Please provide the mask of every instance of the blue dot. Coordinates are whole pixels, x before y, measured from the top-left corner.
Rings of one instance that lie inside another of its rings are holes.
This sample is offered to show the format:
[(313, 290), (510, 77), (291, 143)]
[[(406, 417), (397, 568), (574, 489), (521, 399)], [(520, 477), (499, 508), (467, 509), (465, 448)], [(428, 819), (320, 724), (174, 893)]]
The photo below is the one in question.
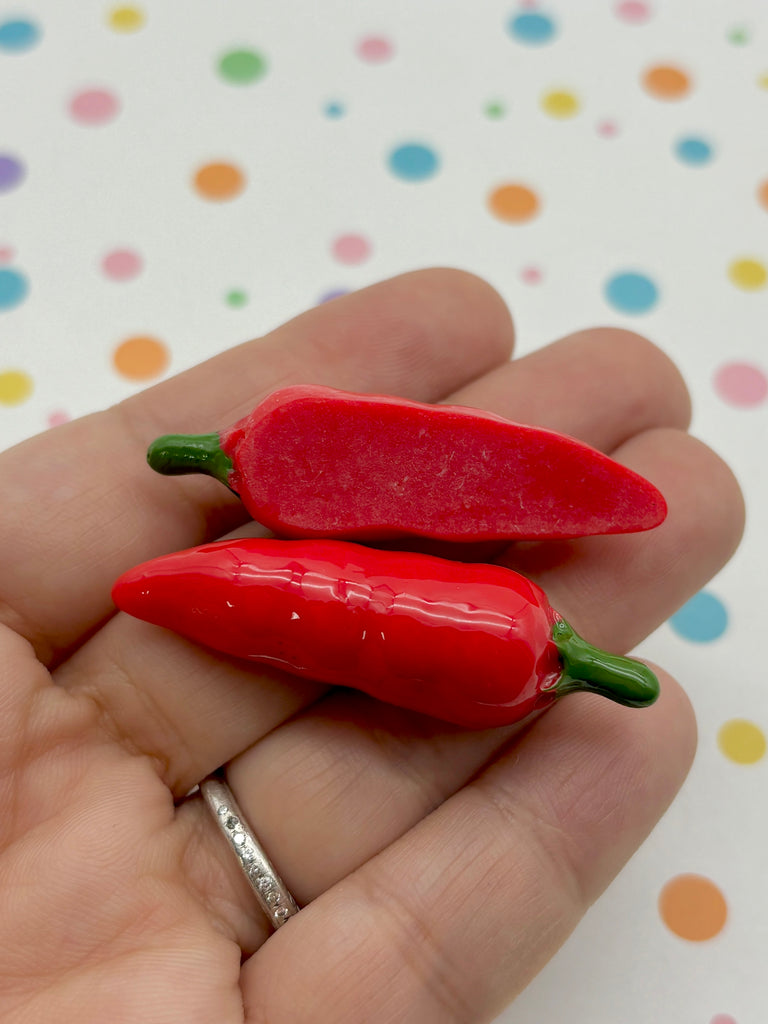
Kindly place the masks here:
[(555, 23), (551, 18), (544, 14), (533, 12), (523, 12), (511, 18), (508, 24), (508, 29), (511, 35), (519, 42), (530, 45), (541, 45), (550, 41), (555, 34)]
[(605, 287), (605, 296), (610, 305), (622, 313), (637, 314), (648, 312), (658, 301), (658, 288), (650, 278), (642, 274), (631, 272), (626, 272), (615, 275), (609, 279)]
[(678, 158), (684, 163), (695, 166), (699, 166), (708, 163), (711, 159), (713, 155), (713, 150), (710, 144), (703, 139), (696, 137), (686, 137), (679, 140), (675, 146), (675, 152)]
[(8, 310), (20, 304), (26, 296), (28, 291), (28, 283), (26, 277), (18, 271), (0, 268), (0, 310)]
[(669, 621), (672, 628), (683, 638), (694, 642), (705, 643), (716, 640), (726, 631), (728, 624), (728, 615), (725, 607), (719, 598), (707, 591), (701, 591), (687, 602)]
[(345, 114), (345, 107), (339, 102), (333, 101), (326, 104), (324, 108), (324, 112), (326, 116), (332, 119), (337, 119), (341, 117)]
[(418, 143), (410, 143), (398, 147), (391, 152), (389, 158), (389, 168), (394, 175), (404, 180), (411, 181), (421, 181), (432, 177), (437, 171), (439, 167), (439, 159), (435, 151), (428, 146)]
[(33, 22), (23, 19), (12, 19), (0, 23), (0, 49), (15, 52), (23, 51), (31, 48), (37, 43), (40, 35), (38, 27)]

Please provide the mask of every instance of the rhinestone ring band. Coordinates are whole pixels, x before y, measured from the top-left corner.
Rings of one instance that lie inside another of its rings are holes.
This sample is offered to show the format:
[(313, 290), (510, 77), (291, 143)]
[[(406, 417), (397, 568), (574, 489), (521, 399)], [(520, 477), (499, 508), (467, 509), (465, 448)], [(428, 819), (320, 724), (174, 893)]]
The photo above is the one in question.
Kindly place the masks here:
[(239, 864), (255, 893), (264, 912), (274, 928), (278, 928), (299, 910), (298, 906), (244, 819), (243, 815), (228, 786), (218, 778), (211, 777), (200, 783), (199, 787), (205, 802), (237, 857)]

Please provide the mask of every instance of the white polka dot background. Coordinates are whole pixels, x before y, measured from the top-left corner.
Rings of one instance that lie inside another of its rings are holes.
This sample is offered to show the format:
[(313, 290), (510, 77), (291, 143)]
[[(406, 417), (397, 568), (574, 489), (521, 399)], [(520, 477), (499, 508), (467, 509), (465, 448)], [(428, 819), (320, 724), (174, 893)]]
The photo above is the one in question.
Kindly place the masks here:
[(768, 692), (764, 666), (768, 501), (768, 8), (762, 0), (522, 2), (439, 0), (214, 5), (198, 0), (178, 4), (0, 0), (0, 447), (111, 403), (333, 297), (401, 271), (436, 264), (462, 267), (486, 277), (508, 299), (524, 353), (581, 327), (610, 323), (645, 333), (678, 362), (693, 394), (695, 432), (731, 463), (746, 493), (749, 520), (743, 546), (725, 570), (642, 645), (641, 653), (668, 667), (687, 687), (699, 720), (700, 747), (690, 779), (663, 821), (564, 948), (501, 1020), (508, 1024), (648, 1024), (753, 1024), (767, 1019), (768, 854)]

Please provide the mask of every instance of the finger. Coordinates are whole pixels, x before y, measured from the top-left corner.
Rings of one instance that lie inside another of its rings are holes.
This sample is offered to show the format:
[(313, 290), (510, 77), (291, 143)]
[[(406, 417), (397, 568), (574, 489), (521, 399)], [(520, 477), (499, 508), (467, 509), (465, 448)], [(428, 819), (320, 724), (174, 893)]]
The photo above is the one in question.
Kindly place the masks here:
[[(228, 766), (228, 776), (248, 817), (256, 823), (268, 848), (280, 851), (282, 871), (304, 901), (359, 867), (462, 786), (516, 730), (465, 732), (361, 698), (336, 692), (254, 744)], [(684, 433), (666, 430), (644, 434), (621, 449), (635, 469), (641, 467), (655, 480), (662, 476), (669, 495), (669, 518), (655, 543), (649, 534), (590, 540), (588, 552), (578, 553), (576, 541), (568, 549), (574, 556), (559, 567), (536, 573), (555, 607), (592, 643), (622, 652), (652, 631), (724, 564), (734, 547), (741, 527), (740, 494), (730, 473), (714, 453)], [(323, 851), (308, 861), (306, 850)]]
[(597, 328), (578, 332), (494, 370), (451, 395), (447, 401), (485, 408), (509, 418), (569, 434), (608, 453), (626, 440), (646, 430), (661, 427), (688, 428), (691, 412), (688, 391), (678, 369), (665, 353), (642, 336), (617, 328)]
[(610, 537), (590, 537), (551, 545), (533, 544), (509, 548), (503, 563), (535, 579), (576, 629), (588, 636), (595, 644), (619, 651), (629, 651), (700, 589), (727, 563), (741, 541), (745, 520), (744, 500), (738, 483), (729, 467), (708, 447), (688, 434), (669, 429), (646, 430), (614, 451), (612, 456), (652, 481), (667, 498), (668, 514), (664, 523), (651, 532)]
[(458, 271), (436, 270), (409, 274), (319, 306), (261, 339), (225, 353), (114, 408), (35, 438), (0, 456), (6, 511), (0, 523), (0, 547), (3, 552), (0, 599), (0, 618), (32, 641), (44, 661), (49, 664), (109, 615), (111, 582), (125, 569), (159, 552), (187, 547), (230, 528), (243, 517), (240, 505), (212, 480), (162, 479), (146, 469), (146, 445), (156, 436), (170, 430), (216, 430), (232, 424), (270, 390), (292, 382), (309, 380), (348, 389), (389, 391), (425, 401), (436, 399), (508, 358), (514, 336), (509, 316), (499, 296), (481, 280)]
[[(658, 821), (682, 782), (693, 756), (695, 729), (688, 701), (670, 678), (664, 678), (663, 698), (647, 712), (630, 713), (585, 695), (546, 714), (511, 751), (391, 846), (306, 907), (247, 962), (242, 975), (246, 1006), (254, 1019), (279, 1019), (287, 1015), (298, 1024), (328, 1015), (340, 1021), (365, 1019), (370, 1024), (394, 1020), (407, 1024), (452, 1024), (488, 1021), (513, 999), (563, 943), (582, 916)], [(281, 850), (272, 851), (281, 866)]]

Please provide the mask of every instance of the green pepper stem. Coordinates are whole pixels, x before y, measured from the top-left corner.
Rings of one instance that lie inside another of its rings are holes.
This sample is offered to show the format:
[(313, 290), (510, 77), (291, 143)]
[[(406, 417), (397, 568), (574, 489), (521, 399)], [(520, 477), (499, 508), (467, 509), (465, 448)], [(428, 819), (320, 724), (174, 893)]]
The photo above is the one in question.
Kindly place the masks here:
[(599, 694), (623, 705), (631, 707), (645, 707), (653, 704), (659, 695), (659, 682), (654, 673), (643, 663), (635, 659), (614, 655), (593, 646), (580, 637), (565, 620), (559, 619), (553, 627), (552, 638), (560, 653), (563, 663), (563, 673), (553, 688), (558, 696), (572, 692), (585, 691)]
[(235, 493), (229, 482), (229, 478), (233, 468), (233, 463), (220, 447), (220, 439), (217, 433), (203, 435), (165, 435), (155, 440), (150, 446), (147, 453), (147, 460), (152, 469), (166, 475), (178, 475), (196, 473), (206, 473), (223, 483)]

